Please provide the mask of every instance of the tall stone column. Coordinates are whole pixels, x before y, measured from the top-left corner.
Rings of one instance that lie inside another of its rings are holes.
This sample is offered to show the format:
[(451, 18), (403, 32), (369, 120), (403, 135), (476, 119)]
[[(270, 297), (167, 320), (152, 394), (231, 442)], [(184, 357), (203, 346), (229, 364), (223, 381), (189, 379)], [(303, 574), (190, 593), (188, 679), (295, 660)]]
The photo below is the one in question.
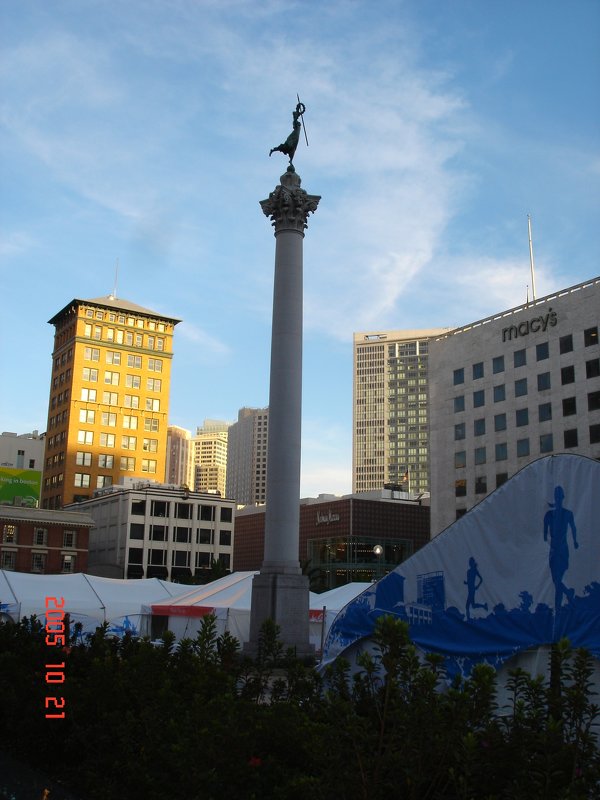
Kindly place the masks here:
[(251, 653), (256, 651), (261, 626), (267, 618), (273, 619), (281, 629), (281, 640), (286, 647), (295, 647), (299, 656), (314, 652), (309, 643), (309, 596), (308, 579), (302, 575), (299, 560), (299, 519), (301, 440), (303, 277), (303, 241), (309, 213), (316, 211), (320, 198), (301, 189), (301, 180), (291, 165), (281, 177), (281, 182), (261, 205), (264, 214), (272, 220), (276, 239), (269, 408), (268, 469), (264, 556), (260, 574), (253, 579), (250, 637), (246, 650)]

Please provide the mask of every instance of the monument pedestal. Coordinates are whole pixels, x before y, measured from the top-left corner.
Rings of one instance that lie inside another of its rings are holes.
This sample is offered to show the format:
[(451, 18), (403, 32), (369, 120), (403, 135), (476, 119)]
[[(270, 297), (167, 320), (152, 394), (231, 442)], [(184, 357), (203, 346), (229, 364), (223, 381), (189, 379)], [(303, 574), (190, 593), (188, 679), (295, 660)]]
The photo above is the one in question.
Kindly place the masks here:
[(264, 214), (271, 219), (275, 230), (276, 244), (270, 376), (267, 498), (266, 502), (264, 559), (260, 574), (253, 579), (250, 639), (243, 650), (251, 655), (256, 653), (259, 633), (264, 621), (270, 618), (279, 626), (281, 642), (287, 647), (295, 647), (299, 655), (315, 654), (309, 642), (309, 596), (308, 579), (302, 575), (299, 562), (299, 524), (302, 370), (303, 243), (308, 214), (316, 210), (320, 197), (307, 194), (301, 187), (301, 179), (290, 165), (275, 190), (260, 204)]
[(252, 587), (252, 604), (250, 634), (250, 640), (244, 650), (247, 654), (256, 655), (261, 626), (265, 620), (272, 619), (280, 628), (280, 640), (285, 649), (294, 647), (298, 657), (315, 656), (315, 647), (309, 643), (309, 582), (307, 576), (300, 574), (292, 574), (265, 572), (262, 568), (260, 573), (254, 577)]

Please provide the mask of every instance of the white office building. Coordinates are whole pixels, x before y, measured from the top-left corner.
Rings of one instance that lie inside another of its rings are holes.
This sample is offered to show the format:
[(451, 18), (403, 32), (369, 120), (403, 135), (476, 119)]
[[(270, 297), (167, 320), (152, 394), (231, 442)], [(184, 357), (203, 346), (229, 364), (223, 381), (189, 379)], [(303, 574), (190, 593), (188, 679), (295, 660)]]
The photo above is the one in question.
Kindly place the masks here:
[(239, 409), (237, 421), (230, 426), (228, 434), (226, 495), (234, 499), (238, 505), (258, 505), (266, 503), (267, 479), (268, 408), (245, 408)]
[(227, 496), (226, 479), (227, 475), (228, 433), (231, 423), (221, 420), (205, 419), (203, 425), (197, 428), (196, 435), (192, 438), (193, 460), (194, 490), (222, 496)]
[(600, 277), (439, 335), (429, 342), (429, 373), (436, 378), (430, 381), (431, 434), (430, 445), (431, 500), (431, 533), (435, 536), (530, 462), (548, 454), (574, 453), (600, 460)]
[(95, 523), (89, 545), (88, 573), (108, 577), (180, 579), (193, 575), (206, 574), (214, 561), (219, 561), (227, 569), (231, 568), (233, 554), (235, 505), (233, 501), (211, 495), (196, 493), (184, 487), (124, 479), (124, 485), (115, 485), (97, 492), (93, 498), (79, 503), (76, 510), (90, 515)]

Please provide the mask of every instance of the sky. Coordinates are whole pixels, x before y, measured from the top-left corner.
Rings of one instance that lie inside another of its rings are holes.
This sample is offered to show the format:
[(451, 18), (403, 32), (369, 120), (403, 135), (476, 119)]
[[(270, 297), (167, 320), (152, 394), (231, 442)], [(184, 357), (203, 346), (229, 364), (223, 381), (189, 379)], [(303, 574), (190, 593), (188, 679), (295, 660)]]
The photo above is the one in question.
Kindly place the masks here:
[(143, 0), (5, 0), (0, 5), (0, 304), (0, 430), (22, 433), (46, 427), (54, 328), (46, 322), (72, 299), (116, 296), (181, 320), (175, 332), (169, 423), (194, 431), (207, 418), (234, 421), (241, 406), (268, 406), (271, 315), (275, 242), (271, 225), (258, 206), (278, 184), (288, 158), (268, 151), (289, 135), (298, 93), (304, 104), (309, 147), (301, 140), (294, 161), (303, 189), (322, 198), (304, 237), (304, 318), (302, 496), (351, 492), (353, 332), (463, 325), (525, 302), (530, 278), (527, 214), (531, 215), (538, 297), (600, 275), (600, 2), (593, 0)]

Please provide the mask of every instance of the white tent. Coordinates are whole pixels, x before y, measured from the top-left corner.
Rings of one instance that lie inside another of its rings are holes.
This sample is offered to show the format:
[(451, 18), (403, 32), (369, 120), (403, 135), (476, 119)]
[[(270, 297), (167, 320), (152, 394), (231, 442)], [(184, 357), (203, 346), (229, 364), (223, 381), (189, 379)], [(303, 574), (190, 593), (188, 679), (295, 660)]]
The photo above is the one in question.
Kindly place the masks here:
[[(139, 634), (142, 621), (142, 607), (156, 601), (175, 596), (187, 590), (180, 585), (164, 581), (156, 578), (139, 580), (111, 579), (78, 573), (66, 575), (40, 575), (0, 570), (0, 619), (16, 621), (34, 614), (45, 624), (46, 597), (64, 598), (64, 611), (68, 612), (71, 624), (82, 623), (82, 634), (93, 633), (97, 626), (109, 622), (109, 634), (122, 635), (129, 630), (134, 635)], [(51, 603), (49, 607), (54, 608), (57, 604)]]
[[(203, 586), (198, 586), (172, 600), (160, 600), (144, 610), (156, 617), (168, 617), (167, 628), (173, 632), (178, 640), (185, 637), (194, 638), (200, 628), (202, 617), (210, 613), (216, 617), (218, 634), (229, 632), (242, 643), (249, 640), (252, 581), (257, 572), (236, 572)], [(337, 613), (351, 600), (372, 584), (366, 583), (353, 583), (319, 594), (311, 592), (309, 598), (309, 629), (310, 640), (317, 650), (321, 649), (322, 641)]]

